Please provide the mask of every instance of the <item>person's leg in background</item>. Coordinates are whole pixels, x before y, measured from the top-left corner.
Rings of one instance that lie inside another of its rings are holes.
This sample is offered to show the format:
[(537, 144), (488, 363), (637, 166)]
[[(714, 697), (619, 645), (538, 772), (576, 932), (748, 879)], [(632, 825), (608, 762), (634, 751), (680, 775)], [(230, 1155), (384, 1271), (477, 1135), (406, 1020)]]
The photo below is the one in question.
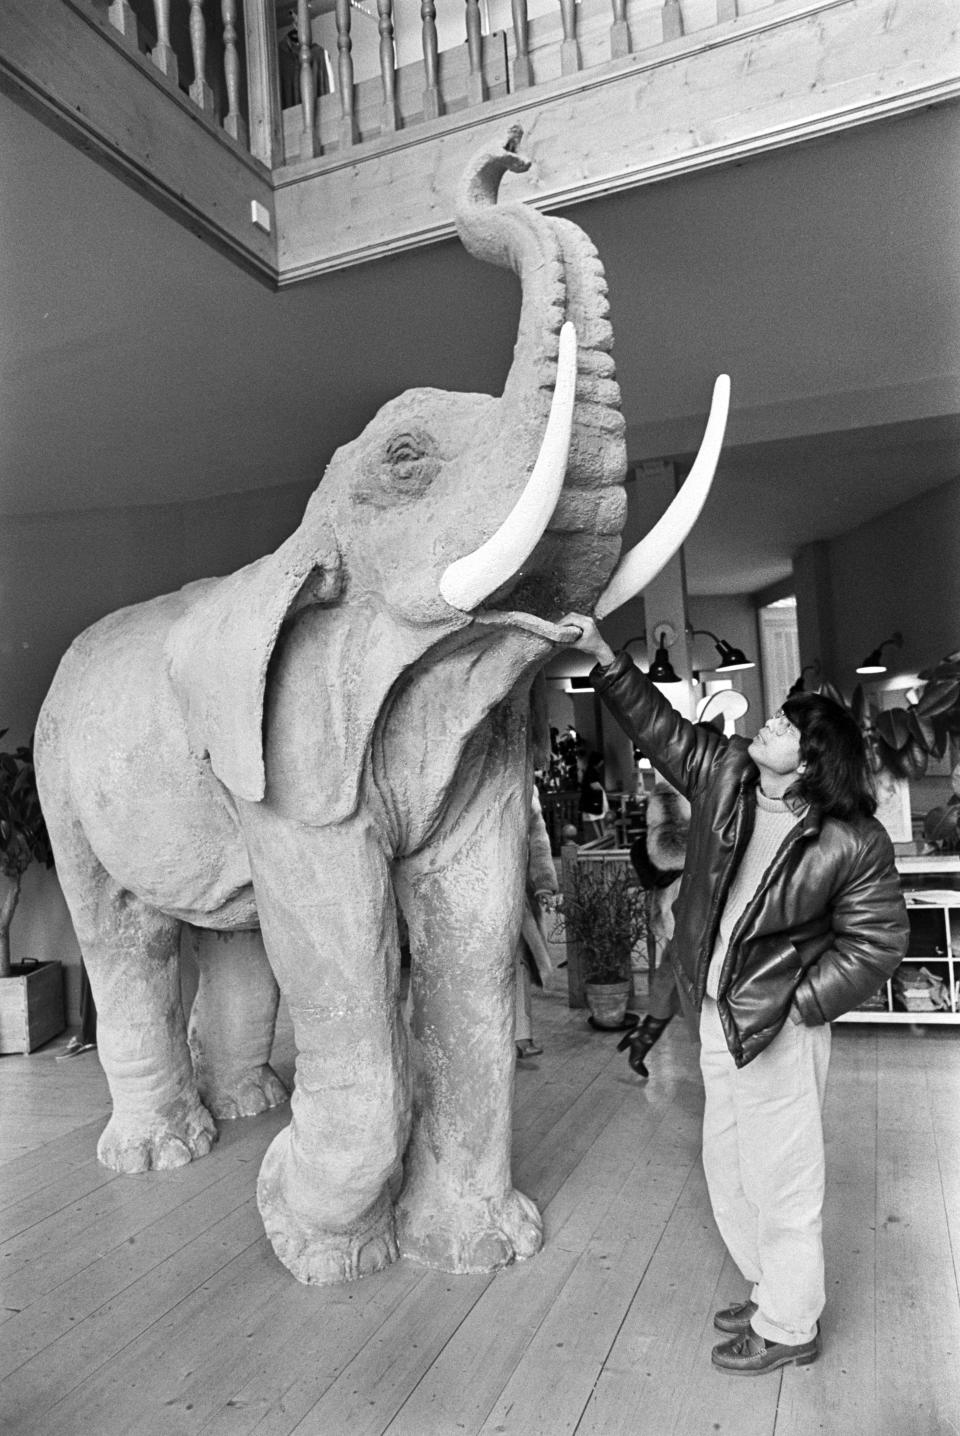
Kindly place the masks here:
[(515, 1016), (514, 1037), (518, 1058), (524, 1058), (539, 1055), (544, 1051), (533, 1039), (532, 1028), (532, 1012), (531, 979), (524, 944), (519, 942), (515, 962)]
[(97, 1024), (97, 1011), (85, 966), (81, 959), (80, 1018), (80, 1042), (85, 1046), (96, 1046)]
[(629, 1050), (628, 1061), (631, 1068), (645, 1080), (649, 1075), (644, 1059), (679, 1010), (679, 1000), (669, 955), (665, 952), (651, 980), (648, 999), (648, 1011), (641, 1023), (623, 1038), (618, 1045), (618, 1051)]

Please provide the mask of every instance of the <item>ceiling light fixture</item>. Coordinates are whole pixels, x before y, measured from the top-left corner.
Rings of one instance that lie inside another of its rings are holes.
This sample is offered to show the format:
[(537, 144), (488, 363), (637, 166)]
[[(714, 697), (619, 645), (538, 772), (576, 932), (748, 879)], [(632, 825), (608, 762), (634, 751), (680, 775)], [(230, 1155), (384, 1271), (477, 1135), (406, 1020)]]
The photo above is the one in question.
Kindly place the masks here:
[(743, 651), (720, 638), (708, 630), (699, 630), (688, 626), (687, 631), (688, 635), (692, 636), (700, 634), (710, 637), (714, 643), (721, 660), (715, 667), (713, 671), (720, 672), (744, 671), (756, 667), (754, 661), (748, 659)]
[(888, 667), (882, 657), (882, 651), (885, 646), (893, 646), (902, 649), (903, 641), (902, 633), (897, 631), (868, 654), (857, 668), (856, 673), (863, 675), (878, 675), (888, 672)]
[[(657, 630), (655, 636), (657, 646), (647, 674), (648, 678), (655, 683), (678, 683), (684, 680), (676, 673), (670, 661), (666, 645), (669, 638), (669, 630), (665, 627)], [(637, 636), (628, 640), (624, 645), (625, 650), (632, 643), (638, 641), (646, 641), (643, 636)]]

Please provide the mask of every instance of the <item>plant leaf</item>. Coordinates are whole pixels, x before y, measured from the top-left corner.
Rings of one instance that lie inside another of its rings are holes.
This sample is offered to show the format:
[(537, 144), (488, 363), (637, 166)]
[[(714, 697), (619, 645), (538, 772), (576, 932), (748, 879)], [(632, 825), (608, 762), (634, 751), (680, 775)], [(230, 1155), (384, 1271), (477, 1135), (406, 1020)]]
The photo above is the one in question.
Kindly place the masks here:
[(929, 716), (946, 711), (955, 706), (960, 695), (960, 679), (945, 681), (932, 681), (928, 682), (916, 705), (917, 712), (922, 716)]
[(882, 742), (895, 752), (902, 750), (911, 739), (911, 728), (906, 711), (898, 708), (882, 710), (875, 718), (875, 729)]

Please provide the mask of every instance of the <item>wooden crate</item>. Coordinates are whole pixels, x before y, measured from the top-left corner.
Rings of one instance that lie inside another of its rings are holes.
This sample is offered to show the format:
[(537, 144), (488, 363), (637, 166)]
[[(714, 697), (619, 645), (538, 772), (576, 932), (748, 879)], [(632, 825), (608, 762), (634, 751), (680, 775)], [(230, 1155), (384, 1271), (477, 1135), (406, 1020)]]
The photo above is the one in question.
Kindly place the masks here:
[(59, 961), (41, 962), (35, 967), (0, 980), (0, 1054), (29, 1053), (63, 1031), (65, 1026), (62, 965)]

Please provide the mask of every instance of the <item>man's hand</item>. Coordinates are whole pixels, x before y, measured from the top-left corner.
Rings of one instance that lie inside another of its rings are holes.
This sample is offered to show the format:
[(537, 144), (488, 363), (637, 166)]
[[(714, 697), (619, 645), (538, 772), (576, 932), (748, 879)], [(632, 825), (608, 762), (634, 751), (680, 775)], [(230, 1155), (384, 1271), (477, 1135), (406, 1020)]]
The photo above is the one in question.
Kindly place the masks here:
[(593, 656), (598, 663), (605, 667), (614, 661), (615, 654), (600, 633), (593, 618), (572, 611), (560, 620), (559, 626), (567, 632), (563, 635), (570, 646)]

